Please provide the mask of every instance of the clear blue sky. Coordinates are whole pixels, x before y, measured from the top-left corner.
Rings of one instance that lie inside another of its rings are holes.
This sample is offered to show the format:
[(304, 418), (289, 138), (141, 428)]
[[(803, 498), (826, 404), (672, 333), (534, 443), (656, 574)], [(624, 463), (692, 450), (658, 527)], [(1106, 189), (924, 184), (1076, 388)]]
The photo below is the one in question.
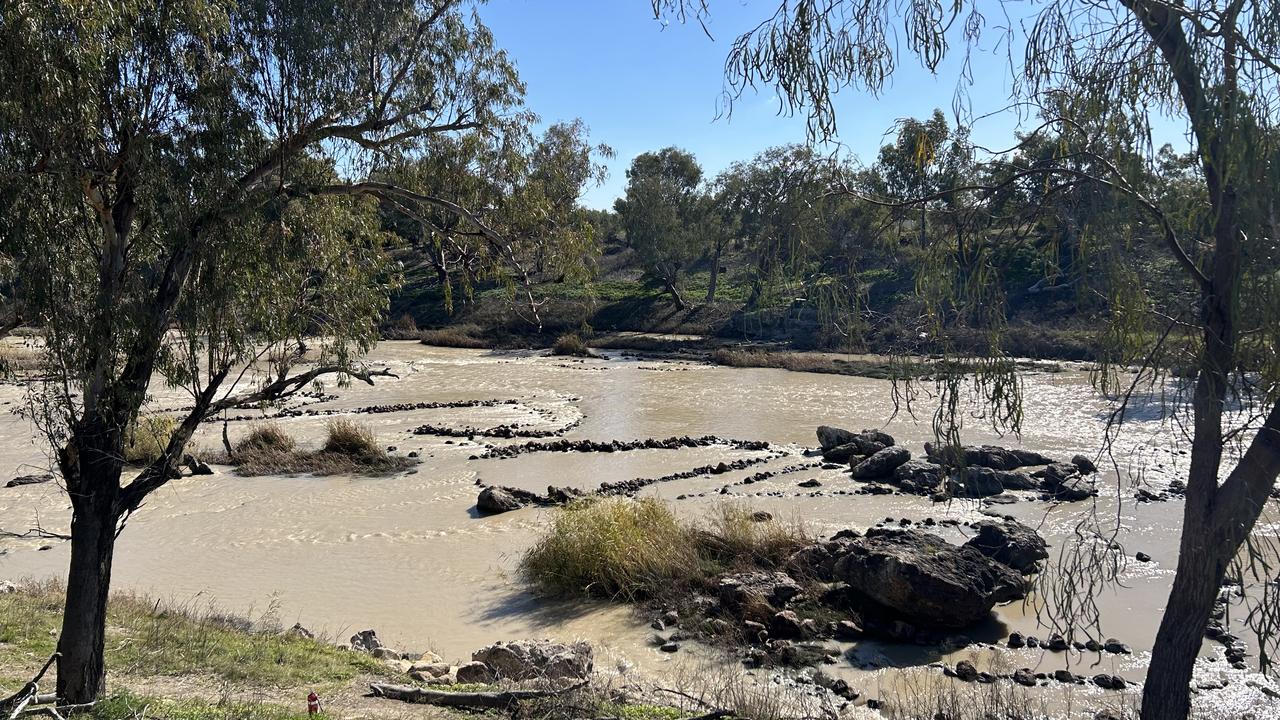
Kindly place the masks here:
[[(747, 159), (769, 146), (805, 140), (804, 118), (779, 116), (777, 99), (769, 89), (736, 103), (731, 117), (716, 119), (722, 86), (724, 60), (732, 39), (776, 10), (778, 0), (718, 0), (712, 3), (711, 40), (697, 24), (663, 26), (652, 18), (649, 0), (490, 0), (478, 10), (500, 46), (510, 53), (528, 87), (526, 104), (547, 123), (581, 117), (590, 128), (592, 141), (610, 144), (618, 154), (609, 164), (609, 180), (583, 197), (586, 207), (609, 208), (625, 186), (625, 170), (637, 154), (673, 145), (692, 151), (710, 177), (737, 160)], [(959, 57), (949, 60), (936, 77), (923, 70), (913, 56), (904, 52), (891, 85), (878, 98), (848, 89), (838, 101), (839, 141), (864, 162), (871, 162), (895, 120), (905, 117), (927, 117), (937, 106), (949, 115), (959, 70)], [(975, 116), (1006, 107), (1010, 80), (1003, 48), (994, 48), (1000, 26), (1010, 21), (1002, 16), (988, 18), (987, 52), (975, 57), (970, 99)], [(1007, 113), (977, 124), (973, 139), (992, 148), (1011, 145), (1017, 118)]]

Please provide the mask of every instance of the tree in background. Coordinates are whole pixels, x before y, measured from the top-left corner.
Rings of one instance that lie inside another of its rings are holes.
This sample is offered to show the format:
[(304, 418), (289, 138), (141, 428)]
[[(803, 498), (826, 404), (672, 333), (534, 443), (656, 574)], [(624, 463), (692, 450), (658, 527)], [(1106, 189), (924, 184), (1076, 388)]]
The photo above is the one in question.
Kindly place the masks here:
[[(408, 170), (447, 135), (498, 145), (524, 91), (513, 68), (484, 27), (455, 0), (376, 0), (372, 2), (255, 0), (138, 1), (125, 3), (11, 2), (0, 5), (0, 195), (7, 209), (0, 219), (0, 251), (18, 279), (15, 301), (29, 320), (47, 328), (49, 380), (31, 406), (49, 437), (72, 505), (70, 567), (61, 635), (57, 693), (63, 703), (91, 702), (104, 689), (104, 629), (116, 537), (149, 495), (179, 473), (184, 447), (201, 421), (229, 408), (279, 400), (327, 376), (368, 380), (376, 374), (359, 365), (396, 280), (383, 259), (378, 203), (393, 203), (417, 216), (439, 211), (500, 247), (503, 237), (445, 187), (437, 192)], [(190, 394), (190, 403), (158, 458), (126, 478), (123, 447), (156, 374)], [(569, 186), (530, 174), (527, 184), (541, 187), (503, 220), (512, 228), (529, 208), (561, 204)], [(554, 156), (567, 143), (552, 137), (543, 152)]]
[(707, 232), (708, 200), (701, 190), (702, 170), (692, 154), (672, 146), (656, 152), (644, 153), (635, 158), (627, 172), (628, 182), (624, 197), (616, 201), (615, 208), (629, 244), (636, 252), (647, 278), (667, 292), (678, 309), (685, 310), (688, 306), (681, 290), (689, 267), (702, 256), (702, 240)]
[(475, 212), (489, 231), (479, 231), (474, 222), (450, 209), (388, 198), (383, 203), (390, 227), (409, 243), (407, 275), (427, 266), (443, 291), (446, 309), (453, 311), (455, 283), (469, 299), (477, 282), (495, 281), (512, 293), (521, 292), (523, 301), (516, 309), (527, 309), (529, 322), (540, 329), (542, 324), (534, 281), (548, 275), (559, 281), (582, 279), (599, 250), (600, 238), (595, 224), (578, 207), (578, 198), (587, 188), (603, 181), (607, 172), (601, 161), (614, 153), (607, 145), (590, 145), (587, 128), (580, 120), (553, 124), (537, 137), (531, 131), (532, 115), (521, 114), (507, 120), (498, 144), (479, 135), (437, 136), (428, 141), (429, 151), (422, 157), (397, 169), (393, 180), (431, 195), (448, 195)]
[[(1142, 701), (1143, 720), (1184, 720), (1190, 711), (1190, 679), (1212, 608), (1227, 571), (1248, 541), (1280, 471), (1280, 298), (1274, 257), (1275, 193), (1280, 174), (1275, 108), (1280, 104), (1280, 20), (1273, 4), (1231, 0), (1205, 1), (1121, 0), (1111, 3), (1057, 0), (1029, 7), (1025, 24), (1000, 22), (1000, 47), (1023, 49), (1008, 56), (1014, 103), (1033, 108), (1077, 150), (1042, 163), (1015, 166), (996, 181), (950, 188), (946, 192), (973, 192), (985, 203), (988, 194), (1019, 183), (1061, 189), (1098, 183), (1125, 195), (1138, 205), (1191, 291), (1192, 301), (1172, 314), (1152, 313), (1143, 279), (1132, 275), (1113, 292), (1108, 340), (1113, 356), (1138, 363), (1141, 370), (1120, 389), (1122, 397), (1145, 382), (1164, 382), (1164, 369), (1176, 364), (1191, 369), (1189, 414), (1191, 453), (1177, 571), (1153, 649)], [(904, 53), (914, 55), (928, 71), (936, 71), (948, 54), (977, 52), (988, 25), (979, 3), (866, 3), (801, 0), (781, 4), (776, 13), (733, 42), (727, 62), (728, 99), (760, 86), (776, 88), (787, 110), (805, 112), (812, 137), (829, 138), (836, 134), (835, 92), (849, 87), (878, 93)], [(1174, 113), (1186, 124), (1197, 156), (1203, 203), (1195, 209), (1201, 222), (1178, 224), (1186, 209), (1169, 208), (1151, 197), (1139, 173), (1105, 154), (1108, 139), (1130, 137), (1149, 144), (1153, 113)], [(1015, 369), (994, 342), (972, 382), (992, 404), (990, 417), (1016, 429), (1020, 415)], [(1084, 533), (1069, 551), (1087, 562), (1073, 569), (1066, 597), (1075, 597), (1107, 568), (1114, 544), (1105, 533)], [(705, 19), (712, 0), (652, 0), (654, 14)], [(958, 420), (951, 399), (964, 378), (946, 379), (939, 431), (958, 441)], [(1226, 454), (1228, 440), (1248, 436), (1233, 467)], [(1101, 372), (1102, 390), (1114, 392), (1118, 374)], [(1228, 412), (1228, 400), (1248, 408), (1243, 418)], [(895, 50), (898, 28), (905, 28), (906, 52)], [(1087, 157), (1089, 170), (1069, 161)], [(1092, 607), (1087, 599), (1070, 607)]]

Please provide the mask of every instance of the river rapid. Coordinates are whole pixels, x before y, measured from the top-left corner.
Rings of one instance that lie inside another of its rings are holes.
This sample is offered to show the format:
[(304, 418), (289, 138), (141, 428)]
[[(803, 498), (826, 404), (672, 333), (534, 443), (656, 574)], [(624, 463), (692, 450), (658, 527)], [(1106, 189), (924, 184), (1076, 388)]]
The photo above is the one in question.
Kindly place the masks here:
[[(884, 429), (919, 457), (931, 435), (929, 400), (922, 398), (919, 419), (894, 410), (888, 381), (766, 369), (740, 369), (619, 355), (582, 361), (520, 353), (432, 348), (409, 342), (383, 342), (367, 360), (399, 376), (328, 391), (337, 399), (295, 401), (291, 406), (342, 411), (372, 405), (471, 400), (516, 400), (514, 404), (361, 414), (385, 445), (421, 455), (412, 471), (388, 477), (237, 477), (230, 470), (172, 481), (149, 499), (121, 535), (114, 570), (115, 587), (303, 626), (336, 640), (370, 627), (391, 647), (435, 651), (450, 660), (468, 659), (472, 650), (494, 641), (530, 637), (590, 640), (609, 667), (655, 678), (690, 672), (693, 663), (716, 662), (714, 652), (689, 645), (676, 654), (661, 653), (651, 643), (650, 619), (623, 605), (554, 602), (532, 595), (516, 577), (517, 561), (547, 523), (551, 510), (532, 508), (485, 518), (475, 512), (477, 481), (541, 492), (550, 484), (591, 489), (604, 482), (657, 477), (723, 461), (767, 455), (723, 446), (610, 453), (530, 453), (507, 459), (472, 459), (484, 445), (523, 441), (412, 434), (421, 425), (486, 428), (516, 423), (526, 428), (567, 431), (569, 439), (627, 440), (689, 435), (768, 441), (781, 456), (743, 470), (649, 485), (641, 492), (666, 498), (684, 515), (699, 519), (727, 500), (801, 521), (812, 534), (825, 536), (845, 528), (865, 529), (889, 518), (979, 520), (985, 509), (1014, 516), (1045, 536), (1053, 559), (1088, 512), (1118, 524), (1126, 558), (1119, 582), (1098, 594), (1104, 634), (1132, 646), (1132, 656), (1004, 648), (1004, 640), (1013, 630), (1044, 638), (1052, 631), (1037, 623), (1038, 598), (998, 608), (992, 621), (967, 633), (980, 644), (952, 652), (864, 641), (823, 671), (845, 678), (866, 698), (898, 699), (922, 681), (932, 686), (943, 674), (929, 663), (974, 659), (981, 667), (1115, 674), (1140, 684), (1175, 566), (1182, 501), (1135, 503), (1135, 482), (1156, 493), (1185, 474), (1188, 446), (1156, 398), (1136, 401), (1110, 458), (1103, 458), (1096, 502), (1049, 504), (1027, 494), (1017, 503), (992, 507), (972, 500), (938, 504), (917, 496), (834, 494), (857, 487), (846, 471), (811, 468), (744, 485), (734, 483), (758, 472), (818, 460), (802, 454), (816, 446), (816, 425)], [(964, 441), (1030, 448), (1061, 460), (1099, 452), (1112, 405), (1092, 391), (1086, 370), (1026, 374), (1022, 436), (998, 436), (980, 416), (967, 417)], [(1275, 684), (1257, 673), (1229, 669), (1218, 644), (1206, 642), (1196, 680), (1225, 688), (1198, 691), (1195, 702), (1207, 718), (1280, 717)], [(23, 405), (24, 387), (0, 387), (0, 470), (14, 476), (49, 470), (48, 448), (29, 422), (12, 411)], [(13, 531), (35, 526), (64, 531), (70, 519), (66, 495), (55, 483), (0, 489), (0, 528)], [(70, 548), (58, 540), (0, 540), (0, 579), (64, 577)], [(1141, 686), (1121, 692), (1074, 685), (1043, 690), (1053, 716), (1090, 716), (1098, 707), (1132, 705)], [(303, 445), (319, 445), (327, 417), (299, 416), (279, 420)], [(156, 386), (151, 409), (184, 405), (180, 391)], [(195, 443), (219, 448), (221, 425), (205, 425)], [(252, 425), (244, 419), (229, 424), (232, 442)], [(952, 542), (964, 542), (963, 528), (935, 530)], [(1231, 625), (1249, 643), (1251, 664), (1258, 649), (1248, 632)], [(808, 478), (821, 481), (820, 489), (797, 487)], [(1138, 550), (1151, 556), (1149, 563), (1132, 560)], [(1272, 501), (1262, 523), (1275, 520)], [(762, 672), (755, 682), (776, 682)]]

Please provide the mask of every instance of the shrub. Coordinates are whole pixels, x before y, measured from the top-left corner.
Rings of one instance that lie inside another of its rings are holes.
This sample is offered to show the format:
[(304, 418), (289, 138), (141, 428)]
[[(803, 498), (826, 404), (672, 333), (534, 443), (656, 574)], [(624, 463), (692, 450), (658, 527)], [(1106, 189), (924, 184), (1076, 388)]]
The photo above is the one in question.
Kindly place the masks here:
[(521, 570), (524, 577), (545, 591), (563, 595), (589, 595), (632, 599), (652, 597), (675, 584), (682, 584), (697, 576), (700, 559), (692, 543), (688, 529), (681, 525), (667, 506), (656, 499), (597, 498), (571, 503), (555, 513), (550, 530), (522, 557)]
[(421, 334), (417, 326), (416, 321), (410, 313), (406, 312), (400, 315), (398, 319), (384, 327), (383, 334), (383, 338), (394, 340), (407, 340), (418, 339)]
[(570, 333), (560, 336), (552, 347), (551, 354), (553, 355), (583, 357), (594, 357), (593, 353), (579, 335)]
[(175, 418), (163, 415), (149, 414), (139, 416), (126, 431), (124, 441), (124, 457), (126, 462), (132, 465), (146, 466), (157, 460), (161, 456), (178, 424)]
[(367, 426), (347, 418), (336, 418), (327, 424), (327, 437), (323, 447), (323, 452), (343, 455), (351, 457), (377, 457), (385, 454), (379, 445), (371, 429)]
[(294, 451), (297, 442), (277, 424), (269, 422), (252, 426), (249, 433), (235, 445), (236, 453), (247, 453), (269, 451), (286, 453)]
[(434, 346), (473, 349), (485, 349), (491, 347), (490, 343), (475, 336), (481, 332), (480, 328), (475, 325), (460, 325), (443, 328), (423, 331), (418, 338), (422, 344)]

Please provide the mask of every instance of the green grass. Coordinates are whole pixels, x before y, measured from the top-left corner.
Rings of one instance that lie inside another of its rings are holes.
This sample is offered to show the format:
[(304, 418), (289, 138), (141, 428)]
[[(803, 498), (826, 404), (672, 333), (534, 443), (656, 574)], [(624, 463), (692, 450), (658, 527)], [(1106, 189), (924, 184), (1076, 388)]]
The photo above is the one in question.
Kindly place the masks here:
[(604, 703), (598, 709), (598, 713), (604, 717), (614, 717), (620, 720), (679, 720), (688, 716), (688, 714), (674, 707), (659, 705), (643, 704)]
[[(336, 646), (280, 632), (266, 616), (259, 623), (262, 629), (194, 603), (180, 604), (158, 601), (132, 594), (114, 594), (109, 605), (106, 662), (112, 676), (203, 676), (226, 682), (263, 687), (346, 684), (363, 675), (392, 677), (389, 667), (365, 654), (340, 650)], [(34, 669), (54, 652), (61, 623), (64, 590), (58, 584), (45, 583), (0, 596), (0, 686), (13, 690), (29, 679)]]
[(94, 708), (89, 716), (97, 720), (138, 720), (143, 717), (143, 710), (147, 720), (326, 720), (328, 714), (308, 715), (303, 711), (272, 703), (213, 702), (197, 699), (178, 700), (141, 696), (121, 691), (101, 700)]
[(746, 507), (723, 505), (706, 526), (679, 521), (669, 506), (657, 499), (595, 498), (569, 504), (555, 512), (549, 529), (522, 558), (520, 569), (524, 578), (546, 592), (557, 595), (608, 597), (627, 601), (679, 596), (691, 589), (706, 588), (724, 571), (777, 567), (798, 548), (811, 542), (801, 527), (771, 519), (758, 521)]

